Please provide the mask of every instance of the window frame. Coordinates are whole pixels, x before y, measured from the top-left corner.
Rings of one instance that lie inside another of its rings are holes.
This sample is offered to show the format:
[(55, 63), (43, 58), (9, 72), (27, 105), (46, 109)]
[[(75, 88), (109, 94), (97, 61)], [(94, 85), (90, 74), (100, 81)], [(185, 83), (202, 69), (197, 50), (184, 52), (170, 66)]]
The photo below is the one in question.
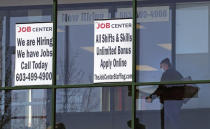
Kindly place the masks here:
[[(53, 0), (52, 19), (54, 29), (53, 32), (53, 43), (54, 41), (53, 48), (53, 81), (52, 85), (21, 86), (15, 87), (10, 86), (0, 87), (1, 92), (2, 91), (22, 90), (37, 89), (50, 89), (52, 90), (52, 94), (51, 98), (52, 100), (52, 105), (50, 106), (52, 111), (51, 118), (51, 125), (53, 129), (55, 128), (56, 118), (56, 90), (58, 89), (73, 88), (83, 88), (104, 87), (119, 87), (126, 86), (130, 87), (132, 95), (132, 106), (131, 104), (132, 112), (132, 129), (135, 129), (136, 107), (136, 87), (139, 86), (148, 86), (152, 85), (169, 84), (201, 84), (210, 83), (210, 80), (201, 80), (185, 81), (181, 81), (159, 82), (137, 82), (136, 79), (136, 28), (137, 27), (133, 26), (133, 51), (132, 55), (133, 61), (132, 71), (133, 73), (132, 78), (133, 82), (108, 83), (92, 84), (83, 84), (61, 85), (56, 85), (56, 69), (57, 41), (57, 10), (58, 6), (61, 7), (69, 7), (69, 5), (58, 5), (58, 0)], [(206, 2), (210, 0), (201, 0), (203, 1), (195, 0), (173, 0), (157, 1), (153, 0), (143, 1), (132, 0), (133, 21), (133, 25), (136, 25), (137, 20), (136, 16), (137, 12), (137, 5), (140, 7), (148, 6), (152, 6), (165, 4), (171, 7), (172, 11), (172, 62), (175, 66), (176, 62), (176, 53), (175, 49), (176, 45), (175, 46), (176, 38), (176, 4), (178, 3), (191, 2)], [(93, 7), (97, 4), (93, 3), (89, 3), (91, 4), (75, 4), (71, 6), (74, 7), (79, 7), (88, 5), (88, 7)], [(3, 10), (13, 10), (14, 7), (0, 7), (2, 11)], [(52, 6), (44, 5), (43, 6), (39, 6), (38, 8), (50, 7)], [(30, 6), (26, 8), (32, 8), (36, 9), (37, 7), (35, 6)], [(120, 4), (116, 2), (114, 5), (116, 7)], [(129, 2), (122, 2), (122, 5), (125, 5)], [(104, 6), (103, 3), (98, 3), (98, 5)], [(18, 7), (15, 9), (21, 9), (24, 7)], [(112, 4), (114, 3), (106, 3), (106, 5)]]

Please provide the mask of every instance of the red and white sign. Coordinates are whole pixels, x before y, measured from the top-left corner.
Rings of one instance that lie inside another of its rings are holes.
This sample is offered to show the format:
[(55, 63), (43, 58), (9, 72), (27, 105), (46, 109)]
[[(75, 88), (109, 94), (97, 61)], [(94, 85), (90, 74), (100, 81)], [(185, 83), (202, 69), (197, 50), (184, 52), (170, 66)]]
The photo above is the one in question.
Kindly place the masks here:
[(132, 19), (119, 19), (117, 20), (105, 20), (95, 21), (94, 24), (94, 83), (109, 82), (125, 82), (132, 81)]
[(16, 39), (15, 70), (15, 86), (24, 85), (51, 85), (52, 83), (52, 63), (53, 49), (52, 51), (53, 43), (53, 24), (51, 23), (31, 23), (27, 24), (16, 24)]

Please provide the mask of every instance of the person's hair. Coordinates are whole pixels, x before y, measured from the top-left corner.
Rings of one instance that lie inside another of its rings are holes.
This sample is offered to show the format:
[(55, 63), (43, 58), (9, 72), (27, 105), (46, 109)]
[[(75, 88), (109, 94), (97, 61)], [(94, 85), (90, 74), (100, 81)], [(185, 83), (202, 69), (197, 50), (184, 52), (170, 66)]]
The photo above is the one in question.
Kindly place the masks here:
[(166, 58), (162, 60), (160, 64), (167, 64), (170, 68), (171, 64), (169, 58)]

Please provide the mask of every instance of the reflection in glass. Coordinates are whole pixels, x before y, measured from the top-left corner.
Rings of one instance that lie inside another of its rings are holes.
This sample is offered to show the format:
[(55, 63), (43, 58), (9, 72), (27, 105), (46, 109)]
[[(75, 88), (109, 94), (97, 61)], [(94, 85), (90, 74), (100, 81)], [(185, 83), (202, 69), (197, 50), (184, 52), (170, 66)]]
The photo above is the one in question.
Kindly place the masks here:
[[(161, 128), (166, 129), (181, 129), (181, 117), (180, 112), (181, 114), (181, 108), (183, 105), (185, 103), (194, 96), (198, 93), (199, 89), (197, 86), (189, 85), (169, 85), (165, 84), (167, 85), (159, 85), (153, 92), (148, 95), (147, 96), (145, 99), (147, 103), (152, 103), (154, 99), (159, 98), (161, 105), (162, 103), (161, 116)], [(164, 71), (161, 77), (161, 82), (176, 81), (182, 81), (191, 80), (191, 77), (185, 78), (176, 70), (172, 67), (170, 60), (167, 57), (160, 62), (160, 68)]]
[[(208, 103), (209, 93), (208, 93), (210, 86), (209, 84), (197, 84), (192, 85), (192, 84), (183, 85), (179, 84), (181, 85), (169, 85), (168, 89), (162, 89), (163, 92), (161, 96), (159, 96), (150, 103), (146, 102), (146, 97), (152, 94), (157, 88), (157, 86), (142, 86), (138, 88), (139, 92), (139, 97), (136, 102), (137, 102), (137, 114), (136, 114), (140, 119), (139, 121), (147, 127), (145, 128), (156, 129), (163, 129), (164, 125), (166, 129), (179, 129), (177, 128), (184, 129), (189, 128), (193, 129), (202, 128), (206, 128), (210, 127), (209, 121), (208, 123), (209, 117), (210, 103)], [(180, 96), (180, 91), (182, 95), (183, 88), (179, 89), (180, 90), (173, 88), (176, 87), (181, 87), (185, 86), (184, 91), (184, 95), (181, 99)], [(197, 87), (198, 91), (193, 93), (193, 90), (189, 87)], [(191, 92), (192, 96), (189, 96)]]
[(0, 53), (1, 69), (2, 67), (1, 74), (1, 80), (2, 86), (13, 86), (15, 77), (14, 73), (15, 69), (15, 41), (16, 43), (15, 36), (15, 27), (16, 23), (22, 23), (41, 22), (50, 22), (51, 20), (51, 8), (50, 6), (46, 6), (46, 8), (41, 7), (38, 5), (28, 8), (28, 6), (25, 6), (20, 9), (12, 8), (13, 6), (11, 5), (10, 9), (7, 9), (7, 7), (4, 7), (0, 12), (0, 47), (1, 45)]
[(176, 68), (181, 71), (184, 76), (191, 76), (193, 80), (209, 80), (210, 75), (209, 72), (209, 66), (210, 62), (209, 57), (209, 24), (209, 2), (205, 2), (201, 3), (193, 3), (181, 4), (177, 4), (176, 15)]
[(38, 129), (36, 128), (44, 129), (48, 127), (49, 125), (50, 118), (48, 118), (49, 113), (50, 115), (50, 110), (46, 110), (51, 107), (46, 106), (50, 104), (50, 103), (48, 96), (48, 91), (51, 91), (49, 90), (20, 90), (18, 91), (2, 91), (0, 92), (1, 100), (0, 108), (1, 112), (0, 117), (0, 128), (3, 129), (22, 129), (22, 128), (26, 129), (30, 128), (31, 129)]
[(137, 15), (138, 13), (136, 32), (137, 30), (137, 40), (136, 38), (137, 46), (137, 64), (136, 68), (137, 72), (137, 81), (146, 82), (150, 82), (160, 81), (161, 73), (160, 66), (159, 64), (162, 59), (167, 58), (171, 59), (172, 55), (171, 56), (172, 50), (172, 39), (171, 35), (172, 31), (172, 21), (171, 10), (170, 6), (163, 5), (155, 5), (157, 6), (142, 7), (138, 7), (137, 10)]
[(122, 87), (112, 88), (106, 87), (108, 88), (83, 88), (61, 89), (57, 89), (56, 112), (56, 122), (64, 124), (66, 128), (75, 129), (109, 129), (129, 129), (129, 125), (128, 127), (127, 123), (131, 119), (131, 98), (128, 94), (128, 87)]
[[(58, 44), (57, 48), (58, 52), (57, 57), (57, 83), (62, 85), (65, 84), (88, 84), (93, 83), (93, 78), (94, 56), (93, 51), (94, 53), (94, 20), (105, 19), (111, 19), (118, 18), (118, 7), (132, 7), (131, 2), (128, 4), (124, 2), (117, 2), (111, 1), (114, 3), (110, 3), (107, 1), (96, 1), (100, 3), (92, 3), (92, 0), (86, 1), (77, 1), (75, 5), (70, 3), (75, 3), (74, 1), (70, 1), (66, 2), (62, 0), (60, 0), (58, 7)], [(83, 2), (87, 4), (85, 6), (79, 2)], [(117, 4), (117, 6), (113, 6), (113, 4)]]
[[(159, 62), (163, 59), (167, 57), (172, 61), (173, 67), (182, 73), (183, 77), (191, 76), (192, 80), (209, 80), (209, 62), (210, 64), (209, 55), (209, 37), (208, 39), (209, 31), (209, 2), (202, 2), (200, 3), (185, 3), (177, 4), (175, 9), (173, 6), (161, 5), (150, 6), (144, 7), (138, 7), (137, 12), (138, 16), (137, 21), (139, 25), (139, 29), (137, 26), (137, 68), (137, 80), (143, 82), (151, 82), (160, 81), (161, 73), (159, 66)], [(154, 16), (152, 12), (158, 12)], [(163, 16), (169, 16), (166, 18)], [(151, 17), (156, 16), (158, 17)]]

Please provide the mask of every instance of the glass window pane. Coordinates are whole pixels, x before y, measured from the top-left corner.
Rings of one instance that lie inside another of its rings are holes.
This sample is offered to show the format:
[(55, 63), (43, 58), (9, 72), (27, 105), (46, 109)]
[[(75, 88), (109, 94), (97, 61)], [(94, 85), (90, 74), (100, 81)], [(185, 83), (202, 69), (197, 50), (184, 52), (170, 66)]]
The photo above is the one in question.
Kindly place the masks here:
[(27, 129), (38, 129), (36, 128), (42, 129), (46, 129), (49, 125), (50, 127), (50, 123), (51, 107), (50, 109), (51, 98), (49, 98), (51, 93), (50, 90), (19, 90), (15, 91), (2, 91), (0, 92), (1, 100), (1, 104), (0, 108), (1, 112), (0, 117), (1, 122), (0, 123), (0, 128), (3, 129), (18, 129), (22, 128)]
[[(88, 84), (93, 83), (94, 53), (94, 20), (105, 19), (126, 18), (118, 15), (125, 10), (130, 10), (132, 6), (131, 4), (131, 0), (126, 2), (122, 1), (112, 1), (108, 0), (98, 1), (91, 0), (85, 1), (72, 1), (58, 0), (58, 32), (57, 61), (57, 84), (81, 84), (85, 83)], [(130, 14), (129, 17), (133, 17)]]
[(57, 90), (56, 101), (56, 122), (64, 124), (66, 128), (73, 129), (110, 129), (129, 129), (127, 123), (131, 118), (131, 96), (128, 96), (128, 87), (106, 87), (102, 88), (81, 88), (59, 89)]
[[(167, 129), (186, 129), (188, 128), (193, 129), (204, 128), (206, 129), (210, 127), (209, 120), (209, 114), (210, 104), (208, 101), (209, 95), (208, 90), (209, 92), (210, 84), (189, 84), (185, 85), (164, 85), (161, 90), (159, 85), (159, 89), (157, 90), (158, 86), (142, 86), (137, 88), (139, 92), (138, 93), (138, 97), (136, 101), (137, 103), (137, 112), (136, 114), (139, 119), (139, 123), (143, 124), (146, 128), (155, 129), (162, 129), (163, 125)], [(151, 96), (150, 95), (156, 91), (156, 93)], [(152, 99), (147, 99), (149, 95)], [(160, 94), (156, 94), (158, 90)]]
[(208, 2), (205, 2), (201, 3), (195, 3), (177, 4), (176, 13), (176, 64), (176, 68), (180, 71), (182, 72), (183, 76), (191, 76), (193, 80), (209, 80), (210, 75), (209, 72), (209, 62), (210, 64), (209, 55), (209, 7), (210, 3)]
[(142, 2), (138, 2), (137, 13), (137, 23), (136, 27), (137, 39), (136, 38), (137, 46), (137, 62), (136, 66), (137, 74), (137, 81), (144, 82), (146, 82), (153, 81), (151, 82), (160, 81), (161, 74), (160, 67), (160, 61), (165, 58), (167, 57), (171, 59), (172, 57), (172, 36), (171, 38), (172, 32), (172, 11), (171, 7), (167, 4), (154, 4), (145, 6)]
[[(167, 58), (169, 59), (169, 63), (168, 67), (175, 69), (184, 77), (190, 76), (193, 80), (209, 80), (209, 53), (209, 40), (208, 36), (209, 28), (209, 2), (205, 2), (193, 3), (189, 2), (176, 4), (176, 7), (168, 4), (156, 5), (158, 4), (151, 1), (146, 4), (139, 2), (137, 12), (138, 16), (137, 21), (140, 27), (140, 29), (137, 28), (137, 67), (136, 65), (137, 73), (137, 81), (144, 82), (151, 82), (162, 81), (161, 76), (166, 70), (160, 65), (163, 60)], [(164, 81), (177, 81), (181, 79), (168, 79)], [(160, 70), (163, 69), (163, 72)]]
[(21, 23), (42, 22), (51, 22), (52, 12), (52, 0), (35, 0), (37, 1), (31, 0), (15, 0), (11, 1), (9, 0), (7, 1), (1, 1), (0, 4), (0, 10), (1, 8), (0, 15), (0, 43), (1, 47), (0, 51), (0, 58), (1, 66), (0, 64), (1, 78), (1, 85), (4, 86), (13, 86), (15, 77), (14, 73), (15, 69), (15, 48), (16, 38), (15, 34), (16, 30), (15, 27), (16, 23)]

